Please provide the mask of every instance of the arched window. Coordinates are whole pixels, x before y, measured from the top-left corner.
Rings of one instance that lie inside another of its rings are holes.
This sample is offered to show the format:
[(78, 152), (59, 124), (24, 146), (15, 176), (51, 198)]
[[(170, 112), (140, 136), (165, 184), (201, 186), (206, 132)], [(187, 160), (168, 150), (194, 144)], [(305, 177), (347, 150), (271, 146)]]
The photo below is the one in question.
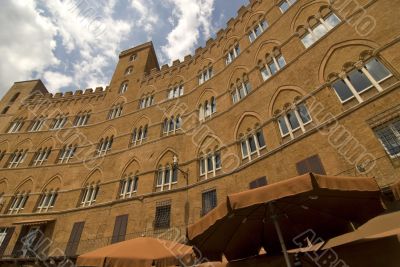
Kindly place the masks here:
[(204, 176), (207, 180), (211, 175), (212, 177), (216, 176), (217, 171), (221, 170), (222, 166), (221, 159), (221, 152), (217, 150), (215, 151), (211, 151), (200, 156), (199, 160), (200, 172), (200, 176)]
[(39, 203), (35, 211), (39, 213), (46, 212), (54, 207), (56, 200), (58, 196), (58, 192), (55, 190), (50, 190), (46, 192), (43, 192), (40, 197)]
[(119, 197), (122, 199), (129, 198), (133, 196), (137, 191), (139, 178), (137, 174), (133, 175), (134, 174), (129, 174), (131, 175), (127, 175), (124, 179), (121, 180)]
[(242, 159), (248, 159), (248, 161), (250, 161), (256, 157), (260, 156), (261, 155), (261, 151), (266, 148), (266, 145), (262, 129), (260, 129), (248, 133), (242, 136), (240, 141), (240, 145), (242, 154)]
[(9, 211), (8, 209), (8, 214), (16, 214), (23, 210), (27, 202), (29, 197), (29, 193), (21, 192), (23, 193), (18, 193), (12, 197), (10, 204)]
[(339, 24), (341, 21), (338, 16), (337, 16), (332, 12), (331, 12), (325, 16), (320, 16), (322, 17), (312, 23), (312, 25), (308, 25), (308, 27), (306, 27), (306, 31), (301, 38), (303, 45), (307, 48), (309, 47), (316, 42)]
[(261, 68), (260, 69), (262, 75), (263, 81), (267, 80), (278, 72), (285, 66), (286, 66), (286, 61), (285, 59), (279, 50), (275, 49), (273, 53), (268, 55), (267, 56), (265, 62)]
[(354, 98), (360, 103), (364, 101), (361, 96), (361, 94), (370, 89), (375, 87), (378, 92), (382, 92), (383, 90), (381, 84), (393, 75), (377, 58), (373, 58), (365, 62), (357, 62), (354, 67), (354, 69), (346, 73), (346, 75), (341, 75), (340, 78), (333, 82), (332, 86), (341, 102), (344, 103)]
[(122, 83), (120, 87), (119, 92), (120, 94), (124, 94), (128, 89), (128, 82), (126, 81)]
[(132, 73), (133, 71), (133, 67), (131, 66), (129, 67), (125, 70), (125, 75), (128, 75)]
[(178, 171), (176, 166), (171, 166), (170, 164), (166, 164), (163, 168), (163, 166), (159, 166), (159, 167), (156, 174), (156, 190), (160, 191), (171, 190), (173, 185), (177, 184), (178, 178)]

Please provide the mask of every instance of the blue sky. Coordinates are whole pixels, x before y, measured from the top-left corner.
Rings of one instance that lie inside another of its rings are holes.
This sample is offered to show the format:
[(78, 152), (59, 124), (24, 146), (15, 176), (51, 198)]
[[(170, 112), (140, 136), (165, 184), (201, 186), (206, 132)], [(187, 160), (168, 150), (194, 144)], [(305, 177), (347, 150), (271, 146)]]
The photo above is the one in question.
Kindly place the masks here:
[(2, 58), (0, 65), (0, 97), (6, 92), (14, 81), (18, 81), (41, 78), (50, 92), (66, 91), (107, 85), (112, 76), (119, 52), (150, 40), (154, 42), (160, 65), (169, 63), (176, 59), (181, 59), (188, 54), (192, 54), (197, 47), (204, 46), (207, 39), (214, 36), (220, 28), (225, 28), (227, 22), (231, 17), (235, 17), (240, 6), (247, 5), (248, 0), (35, 0), (25, 0), (21, 1), (3, 0), (0, 12), (0, 51)]

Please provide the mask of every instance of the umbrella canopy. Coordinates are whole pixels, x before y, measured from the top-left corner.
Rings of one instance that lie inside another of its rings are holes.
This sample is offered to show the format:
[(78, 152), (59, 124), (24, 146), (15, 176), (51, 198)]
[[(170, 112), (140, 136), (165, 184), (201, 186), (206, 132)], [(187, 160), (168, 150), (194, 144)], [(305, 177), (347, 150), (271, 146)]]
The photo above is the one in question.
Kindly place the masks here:
[(189, 262), (192, 257), (193, 253), (192, 247), (170, 241), (146, 237), (141, 237), (110, 245), (79, 256), (77, 260), (77, 266), (86, 266), (101, 267), (105, 266), (110, 267), (151, 267), (154, 261), (157, 266), (169, 266), (179, 264), (180, 261), (185, 262)]
[(221, 204), (195, 224), (191, 225), (188, 229), (188, 237), (191, 243), (209, 260), (220, 260), (223, 253), (229, 261), (241, 259), (257, 255), (263, 246), (268, 255), (276, 255), (286, 251), (285, 243), (289, 249), (299, 248), (299, 243), (303, 242), (301, 234), (312, 231), (316, 236), (325, 240), (349, 231), (351, 225), (359, 225), (376, 216), (384, 211), (380, 198), (380, 191), (379, 187), (373, 178), (359, 177), (335, 177), (312, 174), (307, 174), (277, 183), (235, 194), (229, 195), (226, 202)]
[(358, 241), (365, 241), (369, 239), (385, 238), (391, 236), (400, 234), (400, 211), (390, 213), (379, 216), (372, 219), (358, 228), (358, 229), (352, 232), (339, 236), (333, 238), (327, 241), (322, 248), (323, 250)]

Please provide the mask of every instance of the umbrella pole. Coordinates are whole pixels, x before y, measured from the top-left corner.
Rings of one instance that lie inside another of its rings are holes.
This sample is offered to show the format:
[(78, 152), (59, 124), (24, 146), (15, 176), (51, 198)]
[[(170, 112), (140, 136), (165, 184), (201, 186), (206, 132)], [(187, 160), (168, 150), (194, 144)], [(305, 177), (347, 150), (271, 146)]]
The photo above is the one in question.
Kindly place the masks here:
[(279, 239), (282, 251), (283, 252), (286, 264), (287, 267), (291, 267), (291, 263), (286, 247), (281, 230), (280, 226), (278, 222), (277, 217), (274, 211), (273, 203), (269, 203), (272, 215), (271, 215), (274, 225), (276, 231)]

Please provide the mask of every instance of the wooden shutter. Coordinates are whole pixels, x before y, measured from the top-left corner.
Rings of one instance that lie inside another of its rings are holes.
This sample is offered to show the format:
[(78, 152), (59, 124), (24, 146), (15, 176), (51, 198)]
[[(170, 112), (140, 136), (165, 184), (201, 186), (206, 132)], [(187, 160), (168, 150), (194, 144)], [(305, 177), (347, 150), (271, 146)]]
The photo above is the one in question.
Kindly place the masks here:
[(326, 173), (321, 161), (321, 160), (318, 154), (316, 154), (297, 163), (296, 166), (298, 174), (300, 175), (311, 172), (318, 174), (320, 174), (325, 175)]
[(2, 243), (0, 247), (0, 257), (3, 256), (4, 253), (13, 234), (15, 230), (15, 227), (9, 227), (8, 229), (7, 227), (7, 232), (5, 238)]
[(112, 238), (111, 242), (112, 244), (115, 243), (126, 240), (125, 239), (126, 232), (128, 217), (127, 213), (126, 215), (121, 215), (116, 217), (115, 222)]
[(76, 256), (76, 252), (78, 247), (81, 236), (84, 226), (85, 222), (77, 222), (75, 223), (74, 224), (71, 233), (65, 252), (66, 256)]
[(267, 185), (267, 180), (266, 176), (262, 176), (264, 177), (261, 177), (249, 183), (249, 188), (252, 189), (253, 189)]

